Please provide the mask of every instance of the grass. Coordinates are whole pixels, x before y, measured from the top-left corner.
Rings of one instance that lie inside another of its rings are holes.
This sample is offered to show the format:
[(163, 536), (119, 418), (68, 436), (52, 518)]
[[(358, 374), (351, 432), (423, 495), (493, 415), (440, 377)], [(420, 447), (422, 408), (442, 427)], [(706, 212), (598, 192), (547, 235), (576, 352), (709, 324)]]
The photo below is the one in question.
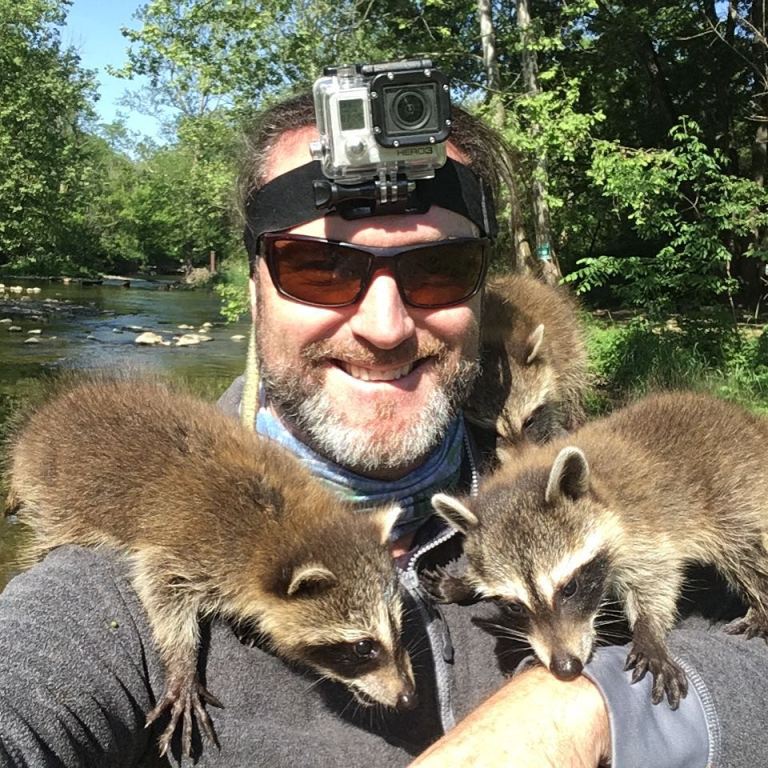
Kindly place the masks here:
[(607, 411), (626, 401), (651, 391), (669, 389), (690, 389), (706, 391), (740, 403), (754, 410), (768, 413), (768, 337), (761, 326), (742, 326), (738, 328), (719, 317), (701, 315), (697, 317), (674, 318), (662, 323), (639, 317), (619, 322), (594, 317), (588, 320), (588, 348), (595, 385), (588, 401), (589, 411), (593, 416)]

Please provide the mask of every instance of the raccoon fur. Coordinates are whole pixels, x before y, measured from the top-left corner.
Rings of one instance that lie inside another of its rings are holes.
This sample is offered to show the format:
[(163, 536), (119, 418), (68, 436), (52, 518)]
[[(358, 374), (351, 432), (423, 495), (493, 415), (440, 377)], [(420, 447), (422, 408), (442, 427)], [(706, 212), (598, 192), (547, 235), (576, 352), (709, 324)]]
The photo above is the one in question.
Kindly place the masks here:
[(12, 440), (9, 459), (11, 503), (33, 534), (28, 554), (33, 561), (61, 544), (118, 548), (130, 559), (133, 584), (146, 610), (166, 675), (163, 696), (147, 717), (148, 725), (168, 712), (171, 720), (159, 739), (160, 752), (165, 754), (181, 717), (182, 752), (191, 752), (191, 714), (214, 744), (215, 735), (203, 702), (221, 706), (198, 680), (197, 663), (201, 619), (217, 614), (259, 635), (284, 661), (300, 663), (348, 686), (362, 703), (407, 709), (416, 703), (410, 658), (400, 644), (401, 606), (397, 577), (386, 541), (399, 509), (393, 506), (370, 513), (353, 512), (282, 447), (258, 436), (219, 412), (214, 406), (150, 380), (114, 380), (98, 377), (67, 388), (33, 412)]
[(484, 299), (481, 338), (481, 373), (467, 402), (465, 413), (468, 419), (486, 428), (495, 429), (503, 446), (517, 446), (523, 442), (543, 443), (580, 425), (584, 421), (583, 397), (588, 385), (586, 346), (577, 303), (566, 288), (549, 286), (532, 277), (514, 274), (495, 278), (488, 283)]
[(473, 596), (500, 600), (541, 661), (561, 680), (576, 677), (588, 661), (596, 641), (595, 619), (609, 599), (619, 599), (633, 634), (626, 665), (635, 683), (649, 672), (653, 675), (652, 700), (658, 704), (665, 695), (673, 709), (687, 692), (686, 674), (669, 656), (665, 637), (675, 623), (685, 566), (692, 562), (715, 567), (744, 598), (749, 608), (745, 616), (726, 626), (729, 633), (768, 638), (768, 421), (715, 397), (691, 393), (653, 394), (546, 446), (532, 446), (483, 482), (478, 497), (461, 499), (438, 493), (433, 499), (434, 509), (465, 536), (466, 571), (461, 574), (433, 573), (432, 589), (440, 600), (458, 602)]

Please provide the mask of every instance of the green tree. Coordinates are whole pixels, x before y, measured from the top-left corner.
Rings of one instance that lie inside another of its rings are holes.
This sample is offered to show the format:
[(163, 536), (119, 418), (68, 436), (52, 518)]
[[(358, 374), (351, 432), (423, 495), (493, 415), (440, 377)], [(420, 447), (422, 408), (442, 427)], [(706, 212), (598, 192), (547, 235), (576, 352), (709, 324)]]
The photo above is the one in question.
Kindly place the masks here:
[(122, 211), (123, 223), (136, 239), (136, 246), (146, 263), (164, 269), (177, 267), (183, 264), (206, 265), (211, 249), (220, 257), (229, 255), (236, 247), (237, 237), (234, 216), (235, 157), (237, 132), (224, 113), (212, 113), (199, 117), (188, 117), (180, 121), (177, 143), (152, 149), (136, 161), (131, 184), (125, 195)]
[(612, 201), (616, 212), (626, 216), (639, 237), (659, 244), (652, 256), (631, 255), (586, 257), (580, 261), (580, 268), (567, 277), (584, 291), (611, 283), (625, 303), (640, 307), (658, 318), (674, 311), (688, 311), (711, 305), (718, 297), (731, 299), (735, 288), (731, 267), (734, 255), (726, 245), (734, 238), (768, 225), (768, 194), (752, 180), (731, 176), (724, 170), (725, 160), (721, 153), (707, 149), (696, 123), (684, 119), (670, 131), (672, 148), (647, 150), (622, 147), (616, 142), (599, 142), (591, 174), (597, 185)]
[(88, 166), (84, 120), (90, 113), (90, 105), (94, 96), (92, 75), (80, 68), (78, 56), (71, 50), (62, 48), (58, 28), (65, 18), (67, 2), (54, 0), (0, 0), (0, 137), (0, 262), (15, 269), (35, 271), (74, 268), (79, 257), (78, 250), (88, 245), (79, 235), (85, 208), (80, 186)]
[(140, 224), (132, 205), (139, 184), (138, 163), (123, 149), (117, 148), (125, 144), (133, 151), (133, 143), (128, 139), (125, 127), (117, 123), (100, 128), (99, 135), (93, 134), (88, 138), (89, 171), (83, 179), (83, 193), (88, 202), (82, 225), (84, 230), (89, 234), (94, 253), (91, 262), (94, 269), (106, 273), (119, 274), (139, 270), (148, 264), (138, 234)]

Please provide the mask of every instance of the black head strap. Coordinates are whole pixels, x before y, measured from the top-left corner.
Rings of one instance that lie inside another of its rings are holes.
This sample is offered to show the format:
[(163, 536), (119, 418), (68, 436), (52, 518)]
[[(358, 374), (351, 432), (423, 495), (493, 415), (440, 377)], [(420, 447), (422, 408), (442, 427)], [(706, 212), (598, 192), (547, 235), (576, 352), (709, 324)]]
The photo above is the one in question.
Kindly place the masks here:
[(313, 161), (276, 177), (249, 197), (246, 206), (245, 244), (251, 260), (255, 259), (258, 239), (263, 233), (279, 231), (334, 213), (348, 219), (399, 213), (424, 213), (434, 204), (461, 214), (477, 225), (483, 236), (493, 238), (497, 231), (494, 205), (490, 189), (468, 167), (449, 158), (443, 166), (436, 170), (434, 178), (415, 181), (415, 189), (400, 196), (397, 202), (382, 203), (378, 200), (374, 182), (343, 189), (340, 202), (322, 202), (322, 192), (318, 193), (318, 184), (327, 185), (319, 161)]

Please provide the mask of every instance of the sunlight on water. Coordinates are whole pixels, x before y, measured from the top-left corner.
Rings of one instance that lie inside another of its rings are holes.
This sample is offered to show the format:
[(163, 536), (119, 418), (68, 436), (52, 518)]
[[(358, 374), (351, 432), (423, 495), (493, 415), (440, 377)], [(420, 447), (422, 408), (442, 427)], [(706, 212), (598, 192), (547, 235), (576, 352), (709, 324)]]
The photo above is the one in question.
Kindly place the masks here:
[[(191, 390), (208, 399), (215, 400), (244, 368), (249, 324), (245, 320), (228, 326), (218, 314), (219, 300), (213, 292), (202, 290), (160, 290), (148, 283), (141, 287), (85, 286), (3, 279), (6, 285), (20, 285), (24, 293), (0, 292), (0, 440), (6, 433), (8, 416), (33, 394), (44, 374), (63, 368), (86, 369), (138, 369), (151, 371), (185, 383)], [(0, 590), (16, 569), (15, 552), (24, 529), (11, 518), (0, 519)], [(139, 346), (134, 342), (141, 330), (153, 331), (171, 342), (171, 346)], [(202, 330), (212, 339), (193, 346), (174, 346), (173, 337)], [(0, 464), (0, 501), (6, 496)], [(40, 293), (27, 294), (26, 287), (40, 287)], [(243, 336), (239, 341), (231, 336)]]
[[(84, 368), (130, 365), (164, 373), (172, 378), (178, 375), (193, 382), (226, 382), (242, 370), (247, 342), (231, 340), (233, 335), (247, 336), (248, 326), (246, 320), (226, 326), (219, 313), (219, 298), (211, 291), (163, 290), (106, 286), (63, 285), (59, 283), (37, 283), (42, 292), (31, 295), (0, 293), (0, 388), (7, 390), (22, 380), (37, 375), (43, 370), (62, 366)], [(162, 346), (148, 347), (135, 345), (135, 340), (140, 330), (154, 331), (172, 343), (173, 336), (198, 331), (203, 323), (213, 324), (206, 332), (213, 340), (191, 347)], [(25, 288), (36, 284), (18, 281)], [(8, 331), (11, 326), (19, 327), (19, 331)], [(180, 324), (193, 327), (189, 329), (179, 328)], [(40, 342), (27, 341), (36, 337)]]

